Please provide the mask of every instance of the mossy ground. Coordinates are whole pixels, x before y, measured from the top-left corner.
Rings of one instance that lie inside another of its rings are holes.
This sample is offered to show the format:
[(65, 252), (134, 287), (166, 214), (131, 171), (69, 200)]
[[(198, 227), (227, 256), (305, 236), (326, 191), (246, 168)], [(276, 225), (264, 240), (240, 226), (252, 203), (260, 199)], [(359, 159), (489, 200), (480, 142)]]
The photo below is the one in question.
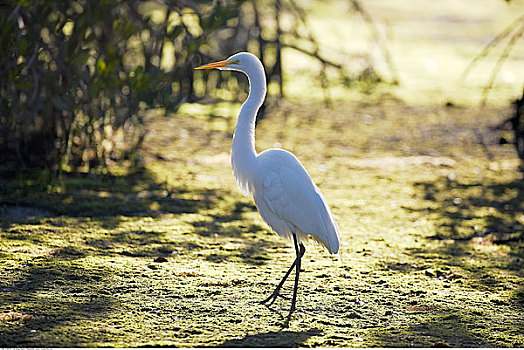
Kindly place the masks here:
[(149, 115), (145, 168), (130, 174), (115, 168), (113, 175), (67, 175), (62, 182), (45, 187), (36, 180), (23, 179), (2, 183), (3, 214), (0, 235), (0, 346), (502, 346), (524, 346), (524, 290), (522, 240), (524, 217), (524, 185), (516, 169), (518, 163), (511, 146), (498, 146), (496, 133), (489, 128), (504, 118), (509, 111), (495, 108), (479, 113), (477, 109), (462, 107), (411, 107), (393, 100), (379, 103), (342, 103), (328, 110), (322, 106), (284, 102), (257, 126), (257, 148), (264, 149), (277, 142), (298, 155), (326, 196), (339, 223), (342, 237), (341, 257), (332, 257), (317, 245), (308, 244), (299, 288), (298, 307), (288, 329), (281, 329), (290, 301), (279, 299), (272, 310), (256, 303), (270, 293), (295, 256), (290, 243), (280, 239), (265, 226), (250, 199), (241, 197), (232, 178), (228, 154), (232, 135), (219, 123), (232, 124), (227, 118), (217, 120), (214, 127), (198, 118)]
[[(335, 101), (330, 109), (322, 105), (313, 65), (289, 50), (284, 53), (284, 66), (289, 77), (285, 92), (299, 101), (283, 101), (268, 108), (267, 118), (257, 125), (257, 149), (281, 146), (297, 154), (327, 198), (342, 233), (341, 257), (332, 257), (317, 245), (308, 244), (299, 289), (297, 309), (288, 329), (281, 329), (290, 301), (279, 299), (271, 310), (256, 302), (268, 296), (294, 258), (294, 249), (264, 226), (251, 199), (242, 197), (235, 186), (229, 163), (229, 150), (238, 106), (218, 104), (201, 114), (202, 106), (186, 105), (179, 115), (167, 116), (152, 112), (148, 117), (144, 168), (131, 172), (114, 166), (109, 175), (65, 175), (62, 182), (48, 184), (38, 175), (0, 182), (0, 346), (322, 346), (326, 347), (417, 346), (524, 346), (524, 292), (522, 235), (524, 222), (524, 183), (517, 171), (518, 162), (512, 145), (498, 146), (500, 134), (491, 128), (509, 116), (509, 95), (521, 92), (522, 50), (512, 56), (503, 67), (488, 101), (499, 105), (482, 109), (476, 105), (497, 57), (491, 56), (462, 83), (456, 79), (474, 55), (521, 12), (519, 2), (457, 2), (368, 1), (369, 11), (383, 23), (399, 73), (400, 87), (377, 88), (378, 94), (356, 99), (356, 93), (335, 86), (330, 92)], [(312, 2), (311, 25), (326, 54), (362, 52), (370, 44), (367, 26), (349, 12), (342, 12), (338, 2)], [(299, 99), (307, 91), (312, 101)]]

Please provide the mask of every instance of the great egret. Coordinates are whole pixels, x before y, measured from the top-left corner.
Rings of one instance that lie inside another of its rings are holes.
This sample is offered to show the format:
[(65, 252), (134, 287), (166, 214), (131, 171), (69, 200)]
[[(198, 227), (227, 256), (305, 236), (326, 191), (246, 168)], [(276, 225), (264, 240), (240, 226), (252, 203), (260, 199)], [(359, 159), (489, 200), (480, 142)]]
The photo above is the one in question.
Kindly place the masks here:
[(242, 51), (230, 57), (226, 60), (200, 66), (194, 69), (213, 69), (240, 71), (247, 75), (250, 86), (249, 96), (241, 107), (234, 133), (231, 152), (231, 160), (234, 177), (241, 191), (246, 195), (252, 195), (261, 217), (276, 233), (285, 238), (293, 240), (297, 257), (272, 294), (260, 303), (273, 304), (277, 297), (282, 297), (280, 289), (295, 266), (296, 268), (295, 281), (292, 300), (286, 323), (290, 320), (291, 316), (295, 309), (301, 261), (306, 249), (302, 242), (311, 238), (325, 246), (330, 253), (335, 254), (339, 252), (340, 240), (338, 228), (327, 203), (322, 194), (298, 159), (290, 152), (280, 149), (268, 149), (257, 155), (255, 148), (255, 121), (257, 113), (266, 96), (266, 80), (263, 65), (255, 55)]

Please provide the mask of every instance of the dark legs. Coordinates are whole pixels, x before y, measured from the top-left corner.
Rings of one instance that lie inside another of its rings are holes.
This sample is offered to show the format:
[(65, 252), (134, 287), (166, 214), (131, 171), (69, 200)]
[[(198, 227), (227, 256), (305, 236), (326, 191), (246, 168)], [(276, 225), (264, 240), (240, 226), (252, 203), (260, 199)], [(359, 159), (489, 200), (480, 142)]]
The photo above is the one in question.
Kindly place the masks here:
[(291, 307), (289, 313), (287, 317), (286, 324), (290, 321), (291, 315), (295, 310), (296, 300), (298, 287), (299, 275), (301, 264), (301, 259), (305, 252), (305, 247), (301, 242), (299, 245), (295, 234), (293, 231), (293, 240), (297, 257), (296, 258), (291, 266), (286, 273), (283, 278), (274, 291), (269, 297), (260, 302), (264, 304), (271, 301), (268, 306), (272, 305), (275, 301), (277, 297), (287, 298), (280, 294), (280, 290), (295, 266), (296, 266), (295, 282), (294, 287)]
[(277, 297), (288, 298), (286, 297), (285, 297), (280, 294), (280, 290), (289, 275), (297, 263), (298, 258), (296, 259), (295, 259), (293, 263), (289, 269), (286, 273), (281, 281), (271, 295), (267, 298), (261, 301), (260, 303), (264, 304), (271, 300), (271, 302), (267, 306), (271, 306), (275, 301)]
[(295, 310), (296, 301), (298, 286), (300, 269), (301, 267), (301, 259), (304, 253), (305, 253), (305, 249), (304, 245), (300, 242), (300, 249), (298, 244), (297, 243), (296, 235), (294, 234), (293, 236), (294, 240), (294, 244), (297, 256), (296, 263), (296, 270), (294, 287), (291, 307), (289, 313), (287, 317), (286, 323), (288, 323), (290, 319), (292, 314)]

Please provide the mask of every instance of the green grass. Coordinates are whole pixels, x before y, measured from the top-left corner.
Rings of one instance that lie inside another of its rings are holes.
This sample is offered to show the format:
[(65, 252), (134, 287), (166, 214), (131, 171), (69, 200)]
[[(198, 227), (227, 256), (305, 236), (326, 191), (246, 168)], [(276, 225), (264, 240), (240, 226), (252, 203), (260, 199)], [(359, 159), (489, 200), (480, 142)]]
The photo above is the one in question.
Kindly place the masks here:
[[(462, 80), (461, 75), (469, 64), (493, 38), (524, 13), (524, 3), (517, 1), (477, 1), (471, 0), (458, 2), (449, 0), (435, 2), (395, 0), (389, 1), (371, 0), (362, 3), (376, 22), (390, 52), (400, 86), (394, 90), (378, 88), (377, 93), (391, 93), (410, 104), (423, 105), (444, 104), (449, 101), (458, 104), (477, 104), (481, 101), (482, 90), (489, 80), (493, 68), (507, 42), (503, 41)], [(342, 63), (351, 72), (359, 72), (371, 62), (380, 75), (390, 81), (393, 77), (377, 44), (373, 42), (369, 27), (356, 12), (350, 10), (349, 2), (341, 1), (310, 2), (310, 29), (321, 45), (320, 52), (331, 60)], [(299, 99), (323, 98), (317, 74), (321, 64), (290, 48), (284, 52), (284, 69), (288, 78), (285, 90), (288, 96)], [(520, 96), (524, 79), (522, 64), (524, 45), (520, 43), (516, 45), (500, 71), (488, 99), (489, 104), (504, 105)], [(364, 98), (356, 93), (343, 88), (343, 84), (333, 84), (328, 91), (333, 99)]]
[[(504, 69), (507, 83), (496, 83), (492, 103), (480, 111), (477, 105), (487, 70), (461, 85), (454, 80), (476, 52), (521, 8), (515, 1), (448, 3), (425, 10), (427, 2), (369, 2), (369, 10), (392, 27), (391, 49), (402, 81), (400, 87), (382, 86), (371, 96), (336, 86), (329, 91), (335, 101), (329, 108), (317, 101), (322, 95), (297, 54), (285, 53), (285, 66), (294, 78), (285, 85), (291, 100), (270, 104), (266, 118), (257, 125), (257, 150), (280, 146), (297, 154), (325, 195), (340, 226), (342, 241), (341, 256), (331, 256), (317, 245), (308, 243), (301, 276), (297, 308), (288, 329), (281, 329), (290, 301), (280, 299), (271, 310), (255, 302), (268, 296), (294, 258), (292, 245), (272, 233), (260, 218), (251, 199), (242, 197), (234, 182), (229, 162), (229, 151), (238, 105), (186, 105), (177, 116), (153, 112), (145, 118), (149, 132), (144, 143), (144, 168), (131, 170), (114, 168), (106, 175), (65, 174), (62, 181), (48, 184), (43, 177), (24, 175), (0, 182), (0, 345), (10, 347), (59, 346), (252, 346), (357, 347), (460, 346), (465, 347), (524, 346), (524, 255), (521, 236), (524, 228), (524, 183), (517, 169), (519, 163), (512, 145), (498, 146), (499, 133), (491, 128), (511, 114), (507, 100), (520, 91), (522, 64), (513, 58)], [(313, 4), (312, 28), (328, 49), (347, 42), (349, 51), (366, 47), (366, 27), (333, 6)], [(516, 82), (509, 83), (510, 74), (517, 74)], [(443, 69), (432, 71), (433, 63)]]
[[(255, 303), (268, 295), (294, 257), (292, 247), (266, 228), (250, 199), (241, 197), (232, 178), (228, 156), (231, 133), (210, 128), (199, 118), (167, 118), (153, 114), (148, 118), (149, 132), (144, 170), (116, 175), (96, 176), (67, 175), (62, 183), (44, 187), (25, 179), (3, 183), (2, 200), (4, 212), (16, 205), (44, 209), (55, 217), (2, 218), (0, 284), (0, 344), (6, 346), (140, 346), (157, 345), (204, 346), (523, 346), (522, 268), (523, 188), (512, 147), (495, 145), (496, 134), (488, 128), (508, 112), (492, 108), (479, 120), (475, 109), (452, 107), (413, 107), (394, 101), (372, 104), (344, 103), (320, 118), (313, 118), (325, 109), (318, 105), (284, 103), (257, 127), (257, 148), (269, 148), (277, 141), (299, 156), (325, 194), (341, 228), (342, 242), (341, 258), (330, 256), (317, 245), (308, 244), (299, 291), (298, 309), (288, 330), (280, 330), (290, 302), (281, 300), (272, 310)], [(472, 128), (482, 135), (493, 158), (488, 159)]]

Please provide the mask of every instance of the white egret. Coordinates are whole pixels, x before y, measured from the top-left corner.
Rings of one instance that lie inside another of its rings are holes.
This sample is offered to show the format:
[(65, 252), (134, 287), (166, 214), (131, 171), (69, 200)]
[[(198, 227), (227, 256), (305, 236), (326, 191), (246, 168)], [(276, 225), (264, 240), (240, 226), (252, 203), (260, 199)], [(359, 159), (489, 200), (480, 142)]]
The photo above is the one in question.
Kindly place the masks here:
[(230, 57), (226, 60), (197, 67), (195, 69), (216, 69), (240, 71), (247, 75), (250, 86), (249, 96), (241, 107), (234, 133), (231, 152), (231, 160), (234, 177), (241, 191), (246, 195), (252, 195), (261, 217), (278, 235), (293, 240), (297, 257), (272, 294), (262, 302), (272, 304), (280, 295), (280, 289), (291, 272), (296, 267), (295, 281), (291, 306), (286, 323), (290, 320), (291, 316), (295, 309), (301, 261), (306, 249), (302, 242), (311, 238), (325, 246), (330, 253), (337, 254), (340, 246), (339, 230), (327, 203), (322, 194), (298, 159), (290, 152), (280, 149), (268, 149), (257, 155), (255, 148), (255, 121), (257, 113), (265, 98), (266, 92), (266, 79), (263, 65), (255, 55), (242, 51)]

